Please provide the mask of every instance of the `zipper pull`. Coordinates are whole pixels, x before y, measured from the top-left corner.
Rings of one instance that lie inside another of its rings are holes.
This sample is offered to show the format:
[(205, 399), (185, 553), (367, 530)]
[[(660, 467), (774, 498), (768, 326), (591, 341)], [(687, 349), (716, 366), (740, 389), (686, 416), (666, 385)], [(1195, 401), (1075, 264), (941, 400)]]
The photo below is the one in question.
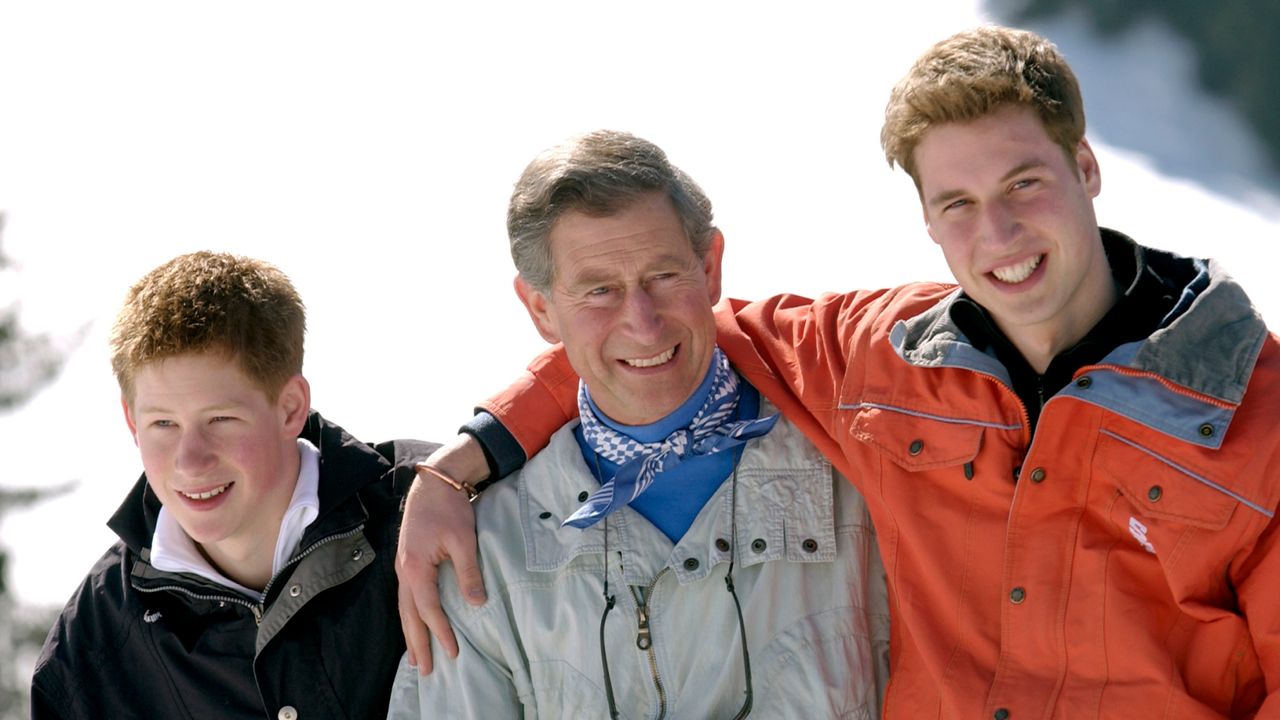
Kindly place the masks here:
[(254, 617), (256, 626), (260, 626), (263, 616), (263, 608), (260, 604), (249, 605)]
[(637, 608), (638, 622), (638, 634), (636, 640), (637, 647), (642, 650), (647, 650), (652, 646), (649, 628), (647, 612), (643, 606)]

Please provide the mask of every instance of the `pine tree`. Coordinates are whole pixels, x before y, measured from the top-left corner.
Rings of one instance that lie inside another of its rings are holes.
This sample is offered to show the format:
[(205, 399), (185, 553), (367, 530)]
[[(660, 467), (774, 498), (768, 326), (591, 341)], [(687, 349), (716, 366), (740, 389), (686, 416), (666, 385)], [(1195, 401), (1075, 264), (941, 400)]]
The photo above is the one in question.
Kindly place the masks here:
[[(17, 603), (10, 592), (7, 580), (8, 550), (0, 544), (0, 658), (6, 659), (0, 665), (0, 720), (17, 720), (27, 717), (30, 679), (29, 673), (46, 635), (58, 612), (57, 608), (24, 606)], [(16, 300), (10, 306), (0, 308), (0, 413), (13, 411), (54, 378), (62, 367), (66, 355), (47, 336), (27, 333), (21, 328)], [(0, 486), (0, 524), (10, 511), (68, 491), (71, 485), (54, 488), (21, 488)], [(0, 251), (0, 274), (15, 272), (7, 257)], [(4, 216), (0, 214), (0, 231), (3, 227)]]

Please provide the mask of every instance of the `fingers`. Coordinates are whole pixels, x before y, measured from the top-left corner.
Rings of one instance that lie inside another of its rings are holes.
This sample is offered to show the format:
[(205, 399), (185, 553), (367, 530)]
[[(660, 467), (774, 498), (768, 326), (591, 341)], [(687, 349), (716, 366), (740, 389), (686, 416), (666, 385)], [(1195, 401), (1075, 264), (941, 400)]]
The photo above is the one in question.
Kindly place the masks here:
[(473, 529), (446, 540), (456, 576), (458, 588), (461, 594), (471, 605), (480, 606), (487, 600), (482, 574), (477, 563), (477, 545)]
[[(437, 642), (445, 651), (449, 658), (456, 658), (458, 654), (458, 647), (456, 638), (447, 617), (440, 604), (437, 587), (433, 577), (432, 582), (423, 586), (415, 597), (418, 615), (425, 623), (430, 634), (434, 635)], [(420, 673), (424, 675), (429, 674), (430, 668), (424, 670), (420, 665)]]
[(409, 664), (417, 668), (422, 676), (430, 674), (432, 667), (432, 660), (430, 644), (430, 636), (426, 626), (418, 615), (412, 592), (407, 585), (401, 584), (398, 589), (398, 607), (402, 629), (406, 644)]

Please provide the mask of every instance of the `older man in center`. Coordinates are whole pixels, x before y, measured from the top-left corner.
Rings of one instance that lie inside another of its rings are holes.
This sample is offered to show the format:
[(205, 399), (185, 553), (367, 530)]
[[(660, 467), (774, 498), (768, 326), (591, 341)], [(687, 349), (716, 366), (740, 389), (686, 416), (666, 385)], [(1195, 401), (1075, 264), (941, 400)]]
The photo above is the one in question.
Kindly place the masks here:
[(476, 503), (480, 558), (489, 600), (477, 607), (463, 600), (451, 576), (441, 580), (442, 601), (458, 636), (460, 654), (423, 677), (405, 657), (393, 693), (391, 718), (432, 717), (777, 717), (876, 718), (887, 671), (887, 611), (882, 567), (864, 501), (805, 438), (733, 370), (716, 344), (712, 305), (719, 299), (724, 237), (712, 224), (711, 204), (699, 187), (653, 144), (625, 133), (596, 132), (572, 139), (541, 154), (524, 170), (510, 201), (508, 219), (516, 292), (539, 332), (549, 343), (562, 342), (581, 380), (577, 396), (581, 419), (565, 425), (515, 479), (488, 490)]

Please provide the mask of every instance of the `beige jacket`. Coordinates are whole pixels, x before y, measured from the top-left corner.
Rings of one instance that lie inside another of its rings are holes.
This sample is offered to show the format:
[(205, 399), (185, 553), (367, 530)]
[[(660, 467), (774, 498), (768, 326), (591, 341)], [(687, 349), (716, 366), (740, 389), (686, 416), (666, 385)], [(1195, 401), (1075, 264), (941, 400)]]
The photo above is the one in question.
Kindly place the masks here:
[[(599, 718), (608, 716), (601, 652), (601, 617), (606, 608), (604, 575), (616, 603), (604, 625), (609, 671), (620, 718), (731, 718), (744, 703), (745, 685), (738, 616), (724, 579), (736, 550), (733, 574), (747, 636), (753, 691), (752, 718), (877, 718), (887, 673), (888, 621), (884, 573), (864, 500), (790, 423), (782, 419), (768, 435), (747, 444), (737, 471), (706, 504), (678, 545), (628, 507), (589, 529), (560, 528), (560, 522), (581, 504), (580, 495), (599, 487), (584, 461), (570, 423), (516, 476), (491, 488), (476, 504), (479, 545), (488, 603), (472, 608), (459, 596), (451, 566), (442, 567), (440, 593), (460, 643), (460, 656), (453, 662), (435, 645), (435, 670), (424, 679), (403, 660), (393, 688), (390, 718)], [(649, 646), (640, 649), (642, 619), (647, 619)]]

